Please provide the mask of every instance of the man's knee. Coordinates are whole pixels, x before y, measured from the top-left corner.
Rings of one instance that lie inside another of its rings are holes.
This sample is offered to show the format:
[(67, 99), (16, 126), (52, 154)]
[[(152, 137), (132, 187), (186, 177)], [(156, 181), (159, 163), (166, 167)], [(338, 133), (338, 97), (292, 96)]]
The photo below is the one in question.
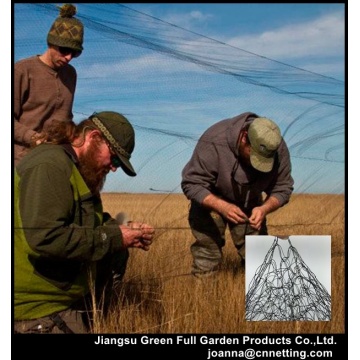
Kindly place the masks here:
[(214, 241), (211, 245), (208, 243), (206, 247), (204, 243), (200, 244), (196, 241), (191, 247), (191, 251), (193, 258), (192, 274), (193, 273), (208, 272), (217, 270), (222, 259), (222, 253), (221, 248), (218, 247)]
[(14, 326), (14, 333), (25, 333), (29, 334), (33, 333), (42, 334), (48, 333), (55, 334), (72, 333), (77, 334), (86, 333), (90, 332), (86, 325), (83, 318), (84, 312), (68, 309), (51, 315), (36, 319), (30, 320), (19, 321), (15, 321)]

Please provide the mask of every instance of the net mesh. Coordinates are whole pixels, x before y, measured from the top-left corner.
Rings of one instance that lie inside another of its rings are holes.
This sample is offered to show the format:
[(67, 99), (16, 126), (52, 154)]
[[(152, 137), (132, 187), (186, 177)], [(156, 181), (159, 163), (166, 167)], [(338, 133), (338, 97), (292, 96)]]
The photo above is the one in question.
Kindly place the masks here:
[[(246, 320), (251, 321), (331, 321), (331, 297), (326, 289), (319, 281), (316, 276), (305, 263), (297, 250), (288, 238), (289, 247), (286, 254), (284, 252), (278, 241), (278, 237), (275, 237), (271, 247), (268, 251), (263, 262), (257, 269), (254, 276), (251, 281), (246, 296)], [(275, 253), (279, 256), (280, 260), (276, 261)]]
[[(112, 3), (104, 4), (77, 3), (78, 12), (76, 16), (85, 26), (84, 51), (80, 57), (71, 61), (79, 73), (74, 106), (75, 122), (80, 121), (96, 111), (112, 110), (122, 113), (133, 123), (136, 133), (136, 147), (131, 160), (138, 175), (134, 178), (109, 174), (104, 191), (143, 192), (161, 191), (167, 193), (180, 192), (181, 170), (189, 159), (198, 139), (205, 129), (219, 120), (250, 111), (275, 120), (279, 125), (290, 150), (296, 193), (344, 193), (344, 136), (345, 126), (343, 73), (337, 78), (314, 72), (266, 57), (183, 28), (155, 17), (133, 9), (128, 5)], [(44, 3), (18, 3), (14, 5), (14, 61), (33, 55), (35, 46), (39, 54), (46, 49), (46, 36), (52, 23), (58, 15), (56, 4)]]

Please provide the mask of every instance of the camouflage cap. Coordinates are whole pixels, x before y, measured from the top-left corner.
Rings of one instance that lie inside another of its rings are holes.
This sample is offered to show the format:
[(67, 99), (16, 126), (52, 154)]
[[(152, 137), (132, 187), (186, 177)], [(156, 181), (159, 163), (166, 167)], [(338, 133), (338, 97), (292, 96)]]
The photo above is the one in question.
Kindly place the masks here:
[(248, 131), (248, 137), (251, 145), (250, 158), (251, 165), (256, 169), (262, 172), (270, 172), (273, 167), (275, 155), (282, 140), (280, 129), (272, 120), (263, 117), (257, 118), (250, 124)]
[(48, 34), (47, 39), (48, 44), (64, 47), (70, 48), (80, 52), (83, 50), (83, 45), (84, 29), (83, 25), (81, 21), (73, 17), (76, 14), (77, 10), (75, 6), (71, 4), (64, 4), (63, 6), (59, 7), (60, 11), (59, 17), (55, 20), (50, 29)]

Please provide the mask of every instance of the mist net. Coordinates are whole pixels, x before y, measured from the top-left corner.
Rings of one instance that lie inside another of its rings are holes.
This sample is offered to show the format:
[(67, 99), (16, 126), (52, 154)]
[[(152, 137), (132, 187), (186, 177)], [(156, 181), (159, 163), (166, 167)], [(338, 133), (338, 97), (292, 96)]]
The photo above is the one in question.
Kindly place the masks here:
[[(334, 224), (342, 224), (344, 220), (345, 156), (345, 80), (313, 72), (266, 57), (186, 29), (133, 9), (128, 5), (112, 3), (79, 3), (76, 17), (82, 21), (85, 29), (83, 54), (70, 62), (77, 70), (78, 78), (73, 111), (76, 123), (96, 112), (108, 110), (123, 113), (133, 125), (136, 133), (136, 144), (131, 161), (138, 176), (130, 178), (120, 171), (108, 174), (103, 192), (112, 193), (148, 193), (160, 195), (157, 211), (167, 204), (167, 196), (181, 192), (181, 171), (190, 158), (200, 136), (208, 127), (221, 120), (249, 111), (274, 120), (279, 126), (290, 151), (295, 194), (331, 194), (331, 197), (311, 198), (311, 204), (293, 195), (291, 201), (295, 216), (291, 219), (284, 217), (271, 225), (278, 235), (283, 231), (294, 234), (300, 232), (331, 234)], [(46, 51), (46, 36), (59, 11), (55, 3), (19, 3), (14, 5), (14, 61), (30, 56)], [(187, 219), (187, 210), (181, 211), (167, 211), (168, 226), (164, 229), (176, 227), (174, 219)], [(334, 207), (334, 200), (343, 204)]]
[[(253, 321), (327, 321), (331, 320), (331, 296), (325, 288), (304, 261), (297, 250), (292, 244), (289, 238), (287, 240), (289, 244), (288, 250), (285, 254), (282, 247), (278, 241), (278, 237), (275, 238), (265, 257), (264, 261), (257, 269), (254, 276), (251, 281), (246, 296), (246, 320)], [(276, 252), (279, 260), (276, 257)]]
[[(185, 29), (133, 9), (129, 6), (115, 3), (95, 4), (77, 3), (77, 16), (85, 26), (84, 50), (81, 56), (71, 61), (79, 73), (74, 106), (74, 120), (79, 121), (89, 116), (95, 111), (110, 110), (122, 113), (133, 123), (136, 133), (136, 147), (131, 161), (139, 176), (133, 178), (123, 177), (118, 182), (118, 175), (110, 174), (104, 191), (146, 192), (159, 191), (164, 193), (180, 192), (181, 170), (190, 157), (197, 140), (204, 130), (217, 121), (248, 111), (273, 119), (279, 126), (290, 149), (296, 193), (331, 193), (342, 194), (344, 190), (344, 136), (345, 132), (344, 93), (344, 81), (312, 72), (268, 58)], [(55, 4), (22, 3), (14, 5), (14, 61), (34, 54), (34, 46), (40, 55), (46, 48), (46, 36), (59, 11)], [(16, 25), (26, 17), (25, 25)]]

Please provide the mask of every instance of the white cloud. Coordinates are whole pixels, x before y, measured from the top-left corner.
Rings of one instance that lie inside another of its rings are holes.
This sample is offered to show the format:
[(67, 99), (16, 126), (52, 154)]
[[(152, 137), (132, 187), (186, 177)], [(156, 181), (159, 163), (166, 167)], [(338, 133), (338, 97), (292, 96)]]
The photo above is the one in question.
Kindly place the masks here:
[(168, 14), (169, 15), (163, 17), (162, 19), (167, 22), (174, 24), (180, 27), (182, 27), (186, 29), (190, 29), (198, 25), (206, 22), (214, 16), (210, 14), (204, 14), (203, 12), (199, 11), (192, 11), (188, 13), (184, 13)]
[(337, 56), (343, 53), (345, 37), (344, 12), (338, 12), (325, 15), (315, 20), (303, 23), (276, 29), (259, 34), (235, 37), (226, 41), (227, 43), (242, 49), (274, 59), (281, 60), (298, 58), (302, 58), (308, 56)]
[(154, 54), (143, 55), (132, 59), (115, 62), (104, 63), (104, 62), (95, 63), (89, 66), (84, 66), (80, 63), (77, 67), (79, 74), (84, 78), (90, 77), (93, 78), (109, 78), (113, 79), (117, 77), (124, 79), (128, 78), (134, 80), (143, 79), (144, 76), (147, 76), (147, 81), (152, 74), (156, 79), (165, 74), (182, 73), (192, 71), (199, 71), (198, 66), (190, 62), (184, 62), (176, 61), (174, 67), (174, 62), (170, 61), (170, 59), (161, 54), (153, 53)]
[(205, 21), (212, 17), (212, 15), (208, 14), (204, 14), (200, 11), (191, 11), (190, 14), (190, 18), (199, 21)]

